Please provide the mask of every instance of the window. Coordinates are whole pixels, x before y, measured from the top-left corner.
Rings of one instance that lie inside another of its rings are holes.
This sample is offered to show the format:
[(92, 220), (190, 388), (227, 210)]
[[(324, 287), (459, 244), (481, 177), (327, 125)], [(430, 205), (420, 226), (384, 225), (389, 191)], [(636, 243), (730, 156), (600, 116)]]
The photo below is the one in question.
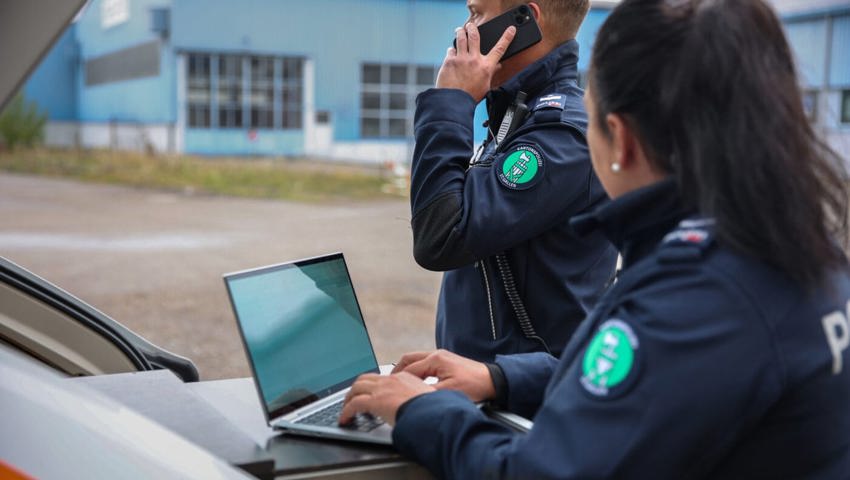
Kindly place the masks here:
[(224, 128), (238, 128), (243, 126), (242, 83), (242, 57), (235, 55), (221, 55), (219, 59), (218, 72), (218, 126)]
[(803, 98), (802, 96), (804, 110), (806, 115), (810, 122), (814, 123), (817, 122), (817, 114), (818, 92), (816, 91), (808, 90), (803, 92)]
[(187, 92), (188, 126), (198, 128), (206, 128), (210, 127), (210, 102), (211, 98), (210, 81), (210, 56), (202, 54), (189, 54), (188, 59)]
[(362, 65), (361, 76), (361, 136), (365, 138), (396, 138), (411, 137), (413, 133), (412, 119), (414, 114), (415, 98), (418, 93), (433, 86), (437, 69), (433, 66), (423, 66), (399, 64), (378, 64), (370, 63)]
[(303, 77), (303, 59), (297, 58), (284, 58), (282, 61), (282, 87), (281, 96), (282, 128), (287, 129), (300, 129), (302, 126), (302, 119), (303, 91), (302, 87)]
[(850, 90), (845, 90), (842, 92), (841, 115), (841, 124), (850, 124)]
[(326, 125), (331, 123), (331, 115), (329, 111), (316, 111), (315, 120), (316, 124)]
[(269, 57), (251, 57), (251, 78), (250, 113), (251, 117), (250, 124), (250, 128), (273, 128), (274, 84), (273, 86), (274, 72), (274, 67), (273, 58)]
[[(209, 128), (302, 129), (303, 101), (303, 58), (190, 53), (187, 57), (187, 75), (186, 98), (188, 126), (192, 128)], [(218, 118), (211, 114), (214, 107)], [(213, 92), (213, 79), (216, 85)]]

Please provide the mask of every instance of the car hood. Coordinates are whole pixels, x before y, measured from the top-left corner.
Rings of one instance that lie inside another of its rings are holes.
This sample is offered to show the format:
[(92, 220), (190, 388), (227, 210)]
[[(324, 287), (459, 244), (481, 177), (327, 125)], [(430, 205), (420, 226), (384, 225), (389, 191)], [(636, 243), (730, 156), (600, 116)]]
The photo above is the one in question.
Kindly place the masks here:
[(36, 478), (154, 478), (246, 479), (250, 477), (175, 433), (106, 396), (83, 385), (68, 381), (56, 372), (7, 347), (0, 342), (0, 422), (5, 432), (0, 438), (0, 476), (10, 468)]

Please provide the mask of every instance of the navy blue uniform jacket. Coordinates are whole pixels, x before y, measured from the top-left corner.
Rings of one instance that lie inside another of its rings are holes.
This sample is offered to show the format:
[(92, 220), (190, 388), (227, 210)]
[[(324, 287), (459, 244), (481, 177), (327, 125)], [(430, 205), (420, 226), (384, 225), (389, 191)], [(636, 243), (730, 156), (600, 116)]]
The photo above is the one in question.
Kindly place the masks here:
[(459, 392), (442, 391), (416, 397), (402, 406), (393, 435), (397, 448), (442, 478), (598, 478), (850, 479), (850, 355), (847, 316), (850, 282), (847, 265), (837, 265), (828, 285), (809, 294), (766, 263), (734, 253), (711, 239), (710, 222), (678, 211), (674, 184), (668, 181), (623, 196), (595, 214), (574, 222), (579, 229), (600, 228), (624, 251), (624, 273), (581, 326), (559, 361), (540, 352), (496, 358), (507, 380), (506, 407), (534, 419), (534, 426), (528, 434), (516, 433), (486, 417)]
[[(418, 96), (415, 118), (416, 145), (412, 165), (411, 194), (414, 255), (421, 267), (445, 272), (438, 301), (436, 345), (474, 359), (491, 361), (496, 354), (544, 350), (541, 343), (524, 337), (505, 291), (504, 282), (493, 256), (505, 252), (518, 291), (537, 333), (557, 356), (613, 274), (617, 252), (600, 234), (579, 238), (570, 231), (568, 221), (573, 215), (589, 211), (608, 200), (593, 172), (585, 140), (586, 118), (582, 103), (582, 90), (576, 85), (578, 44), (571, 40), (527, 68), (498, 89), (488, 93), (489, 129), (497, 133), (503, 116), (519, 91), (526, 93), (530, 115), (497, 147), (492, 138), (484, 145), (477, 162), (472, 164), (474, 100), (463, 91), (451, 89), (429, 89)], [(513, 182), (501, 176), (512, 153), (532, 152), (539, 163), (530, 180)]]

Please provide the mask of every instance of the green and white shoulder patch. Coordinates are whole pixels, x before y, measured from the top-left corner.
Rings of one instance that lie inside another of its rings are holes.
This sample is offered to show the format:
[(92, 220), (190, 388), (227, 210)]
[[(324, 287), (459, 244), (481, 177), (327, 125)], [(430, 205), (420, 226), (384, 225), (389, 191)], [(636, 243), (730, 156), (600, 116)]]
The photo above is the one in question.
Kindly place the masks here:
[(539, 149), (531, 145), (518, 145), (510, 150), (496, 166), (496, 174), (501, 184), (506, 187), (513, 190), (525, 190), (534, 187), (543, 178), (544, 158)]
[(636, 335), (629, 325), (619, 319), (612, 319), (603, 323), (589, 343), (582, 362), (582, 374), (580, 381), (584, 389), (593, 396), (609, 398), (618, 396), (626, 391), (630, 387), (637, 375), (640, 344)]

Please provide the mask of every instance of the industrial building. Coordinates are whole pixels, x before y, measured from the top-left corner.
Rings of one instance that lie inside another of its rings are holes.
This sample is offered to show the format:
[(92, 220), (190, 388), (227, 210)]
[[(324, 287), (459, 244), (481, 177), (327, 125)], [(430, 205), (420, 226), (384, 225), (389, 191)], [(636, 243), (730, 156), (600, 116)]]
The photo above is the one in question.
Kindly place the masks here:
[[(45, 139), (49, 145), (75, 145), (211, 155), (307, 156), (378, 163), (407, 161), (412, 150), (412, 119), (416, 94), (434, 84), (436, 73), (457, 28), (468, 17), (463, 0), (322, 0), (303, 2), (268, 0), (92, 0), (25, 85), (25, 93), (50, 113)], [(610, 7), (596, 7), (579, 36), (583, 53), (581, 68), (586, 68), (591, 40)]]
[[(318, 0), (307, 2), (271, 0), (92, 0), (50, 51), (25, 86), (25, 94), (48, 112), (47, 145), (97, 147), (208, 155), (311, 157), (375, 163), (406, 163), (412, 152), (412, 121), (415, 95), (432, 85), (455, 28), (467, 17), (464, 0)], [(775, 0), (798, 58), (807, 108), (818, 129), (845, 158), (850, 158), (850, 3), (846, 0)], [(586, 71), (595, 34), (616, 1), (595, 1), (579, 33), (581, 71)], [(484, 121), (483, 107), (478, 109), (476, 127)], [(486, 132), (477, 129), (479, 140)]]

